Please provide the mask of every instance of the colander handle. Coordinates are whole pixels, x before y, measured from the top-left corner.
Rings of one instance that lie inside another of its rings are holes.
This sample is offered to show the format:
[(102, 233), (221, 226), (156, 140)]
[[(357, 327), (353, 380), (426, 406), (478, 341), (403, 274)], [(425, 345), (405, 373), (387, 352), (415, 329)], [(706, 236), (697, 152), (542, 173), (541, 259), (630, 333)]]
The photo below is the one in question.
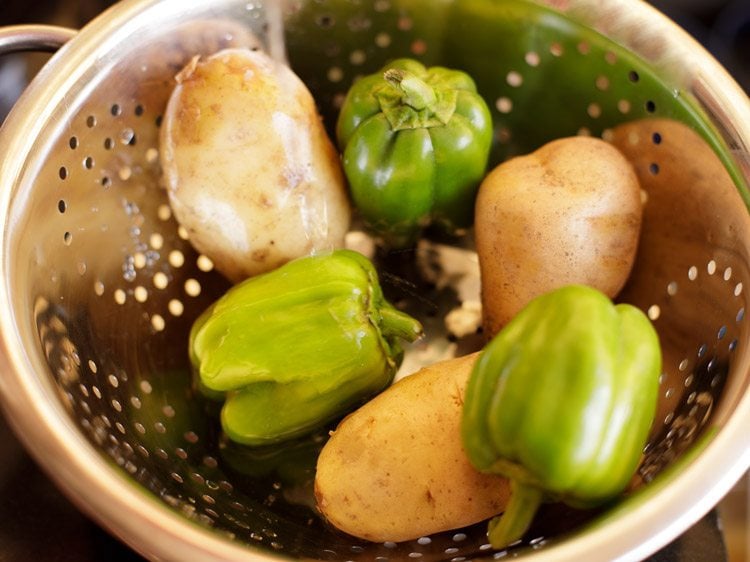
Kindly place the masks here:
[(0, 55), (24, 51), (33, 51), (54, 52), (69, 40), (76, 35), (77, 30), (58, 26), (34, 24), (0, 27)]

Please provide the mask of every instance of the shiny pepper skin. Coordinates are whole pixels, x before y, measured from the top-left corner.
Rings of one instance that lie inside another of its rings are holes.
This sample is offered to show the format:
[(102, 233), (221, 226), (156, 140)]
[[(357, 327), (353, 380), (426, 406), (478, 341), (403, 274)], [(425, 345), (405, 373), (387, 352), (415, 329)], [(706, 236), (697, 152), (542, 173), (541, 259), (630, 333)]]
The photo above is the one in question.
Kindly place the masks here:
[(251, 278), (232, 288), (196, 320), (190, 334), (190, 357), (198, 376), (199, 388), (208, 396), (225, 400), (221, 412), (222, 429), (232, 441), (253, 446), (277, 443), (308, 433), (343, 414), (390, 384), (403, 356), (400, 340), (414, 341), (422, 334), (422, 327), (418, 321), (394, 308), (383, 296), (375, 268), (365, 256), (350, 250), (339, 251), (296, 259), (271, 272)]
[(478, 93), (471, 77), (463, 72), (442, 67), (427, 68), (413, 59), (399, 59), (387, 65), (377, 73), (360, 79), (350, 89), (339, 114), (336, 133), (339, 146), (343, 153), (343, 164), (353, 201), (366, 222), (388, 247), (397, 248), (413, 245), (424, 228), (432, 224), (451, 234), (472, 224), (476, 192), (486, 170), (492, 138), (492, 118), (486, 103)]
[(576, 507), (592, 507), (613, 499), (625, 489), (636, 469), (655, 414), (661, 363), (659, 339), (649, 319), (638, 309), (628, 304), (615, 305), (602, 293), (588, 286), (570, 285), (533, 299), (484, 349), (470, 377), (463, 410), (462, 438), (469, 460), (481, 471), (499, 474), (510, 478), (512, 494), (506, 512), (490, 521), (489, 534), (491, 545), (499, 549), (521, 538), (531, 522), (538, 507), (545, 498), (563, 502)]

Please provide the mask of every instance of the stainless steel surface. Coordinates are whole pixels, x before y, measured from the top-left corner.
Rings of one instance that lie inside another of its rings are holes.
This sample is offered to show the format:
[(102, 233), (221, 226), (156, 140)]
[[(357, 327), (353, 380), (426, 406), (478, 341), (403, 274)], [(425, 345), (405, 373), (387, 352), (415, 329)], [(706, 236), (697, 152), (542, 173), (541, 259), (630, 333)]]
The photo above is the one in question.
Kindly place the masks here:
[[(6, 415), (33, 455), (83, 509), (144, 555), (165, 560), (226, 560), (286, 556), (332, 559), (469, 558), (489, 555), (482, 526), (400, 544), (368, 544), (329, 530), (305, 506), (305, 491), (270, 478), (238, 474), (200, 402), (190, 394), (185, 341), (191, 320), (228, 286), (197, 253), (173, 219), (159, 181), (157, 126), (176, 71), (194, 54), (263, 41), (266, 15), (261, 2), (137, 0), (119, 4), (80, 31), (44, 68), (19, 101), (0, 132), (0, 218), (4, 229), (0, 264), (3, 350), (0, 390)], [(512, 553), (543, 560), (641, 559), (669, 542), (711, 509), (750, 466), (746, 429), (750, 421), (748, 326), (744, 315), (750, 278), (750, 221), (744, 201), (732, 182), (715, 174), (717, 161), (684, 154), (684, 164), (694, 165), (703, 180), (648, 193), (649, 224), (634, 275), (624, 297), (649, 311), (666, 348), (660, 412), (640, 475), (650, 483), (608, 513), (583, 525), (541, 526), (538, 539)], [(644, 3), (621, 0), (547, 3), (611, 37), (659, 69), (670, 82), (695, 94), (725, 136), (744, 182), (749, 178), (750, 103), (734, 82), (692, 39)], [(433, 338), (410, 349), (404, 369), (477, 346), (474, 332), (447, 338), (443, 314), (477, 312), (476, 260), (470, 249), (424, 243), (413, 260), (424, 283), (416, 300), (414, 287), (394, 285), (390, 290), (429, 319)], [(408, 12), (409, 2), (373, 2), (373, 20), (363, 17), (355, 2), (346, 22), (352, 41), (314, 62), (322, 77), (314, 88), (330, 113), (352, 79), (395, 49), (394, 44), (407, 44), (418, 53), (430, 50), (417, 12)], [(288, 36), (302, 35), (304, 24), (324, 33), (333, 25), (325, 2), (288, 2), (287, 18), (309, 7), (310, 18), (287, 27)], [(539, 65), (540, 51), (524, 60), (496, 60), (500, 76), (530, 72)], [(647, 170), (658, 156), (636, 146), (654, 137), (632, 141)], [(503, 96), (490, 101), (500, 118), (513, 111)], [(500, 140), (524, 134), (498, 128)], [(576, 64), (572, 54), (556, 54), (563, 63)], [(668, 164), (661, 162), (659, 181), (671, 172)], [(681, 139), (665, 133), (662, 148)], [(374, 18), (392, 26), (370, 30)], [(603, 82), (592, 74), (591, 91)], [(534, 94), (521, 83), (519, 96)]]
[(54, 52), (76, 35), (76, 30), (49, 25), (30, 25), (7, 26), (0, 29), (0, 55), (30, 50)]

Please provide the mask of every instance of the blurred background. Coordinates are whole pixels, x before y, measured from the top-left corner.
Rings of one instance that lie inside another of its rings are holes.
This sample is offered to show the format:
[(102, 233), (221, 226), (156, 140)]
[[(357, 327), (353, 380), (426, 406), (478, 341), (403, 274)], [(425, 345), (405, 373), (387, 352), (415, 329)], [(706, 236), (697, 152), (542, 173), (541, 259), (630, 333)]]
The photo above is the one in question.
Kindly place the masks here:
[[(142, 559), (86, 518), (62, 496), (25, 453), (0, 415), (0, 558), (0, 562), (100, 561), (137, 561)], [(651, 4), (667, 15), (690, 33), (720, 61), (746, 91), (750, 93), (750, 0), (652, 0)], [(650, 559), (654, 562), (721, 562), (750, 562), (750, 475), (746, 475), (716, 509), (683, 536)], [(114, 0), (0, 0), (0, 25), (24, 23), (48, 23), (79, 28), (112, 4)], [(38, 68), (45, 62), (47, 55), (32, 54), (0, 57), (0, 123)]]

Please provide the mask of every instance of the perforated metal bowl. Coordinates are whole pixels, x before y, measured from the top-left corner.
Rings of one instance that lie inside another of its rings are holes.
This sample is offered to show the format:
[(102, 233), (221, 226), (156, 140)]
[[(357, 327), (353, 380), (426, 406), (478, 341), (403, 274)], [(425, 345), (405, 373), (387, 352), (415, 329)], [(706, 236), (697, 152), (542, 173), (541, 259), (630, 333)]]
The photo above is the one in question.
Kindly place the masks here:
[[(231, 560), (286, 557), (334, 560), (461, 559), (514, 556), (543, 560), (632, 560), (645, 557), (677, 536), (714, 506), (750, 465), (747, 429), (750, 425), (750, 338), (745, 314), (750, 276), (750, 218), (748, 211), (750, 103), (726, 72), (680, 29), (637, 0), (373, 0), (290, 0), (283, 8), (288, 61), (311, 88), (330, 127), (345, 90), (357, 76), (374, 70), (391, 57), (410, 56), (470, 71), (493, 110), (496, 130), (493, 164), (559, 136), (577, 134), (602, 135), (630, 156), (643, 184), (646, 216), (636, 267), (620, 299), (642, 306), (658, 329), (665, 355), (658, 416), (633, 490), (615, 506), (593, 514), (546, 506), (524, 542), (496, 553), (486, 543), (484, 524), (398, 544), (372, 544), (328, 528), (310, 506), (311, 457), (303, 451), (290, 471), (281, 471), (222, 441), (211, 413), (191, 391), (185, 336), (193, 319), (229, 286), (206, 258), (197, 254), (173, 218), (160, 182), (158, 128), (174, 75), (194, 54), (265, 43), (269, 9), (259, 0), (132, 0), (118, 4), (77, 33), (46, 28), (47, 47), (68, 41), (36, 77), (0, 130), (0, 172), (2, 373), (0, 387), (5, 414), (31, 453), (81, 508), (142, 554), (159, 560)], [(430, 337), (409, 349), (401, 375), (424, 363), (477, 349), (478, 277), (469, 234), (458, 242), (423, 241), (415, 253), (380, 263), (390, 298), (424, 318)], [(37, 45), (35, 28), (0, 32), (0, 50)], [(366, 237), (353, 232), (350, 241), (367, 250)]]

